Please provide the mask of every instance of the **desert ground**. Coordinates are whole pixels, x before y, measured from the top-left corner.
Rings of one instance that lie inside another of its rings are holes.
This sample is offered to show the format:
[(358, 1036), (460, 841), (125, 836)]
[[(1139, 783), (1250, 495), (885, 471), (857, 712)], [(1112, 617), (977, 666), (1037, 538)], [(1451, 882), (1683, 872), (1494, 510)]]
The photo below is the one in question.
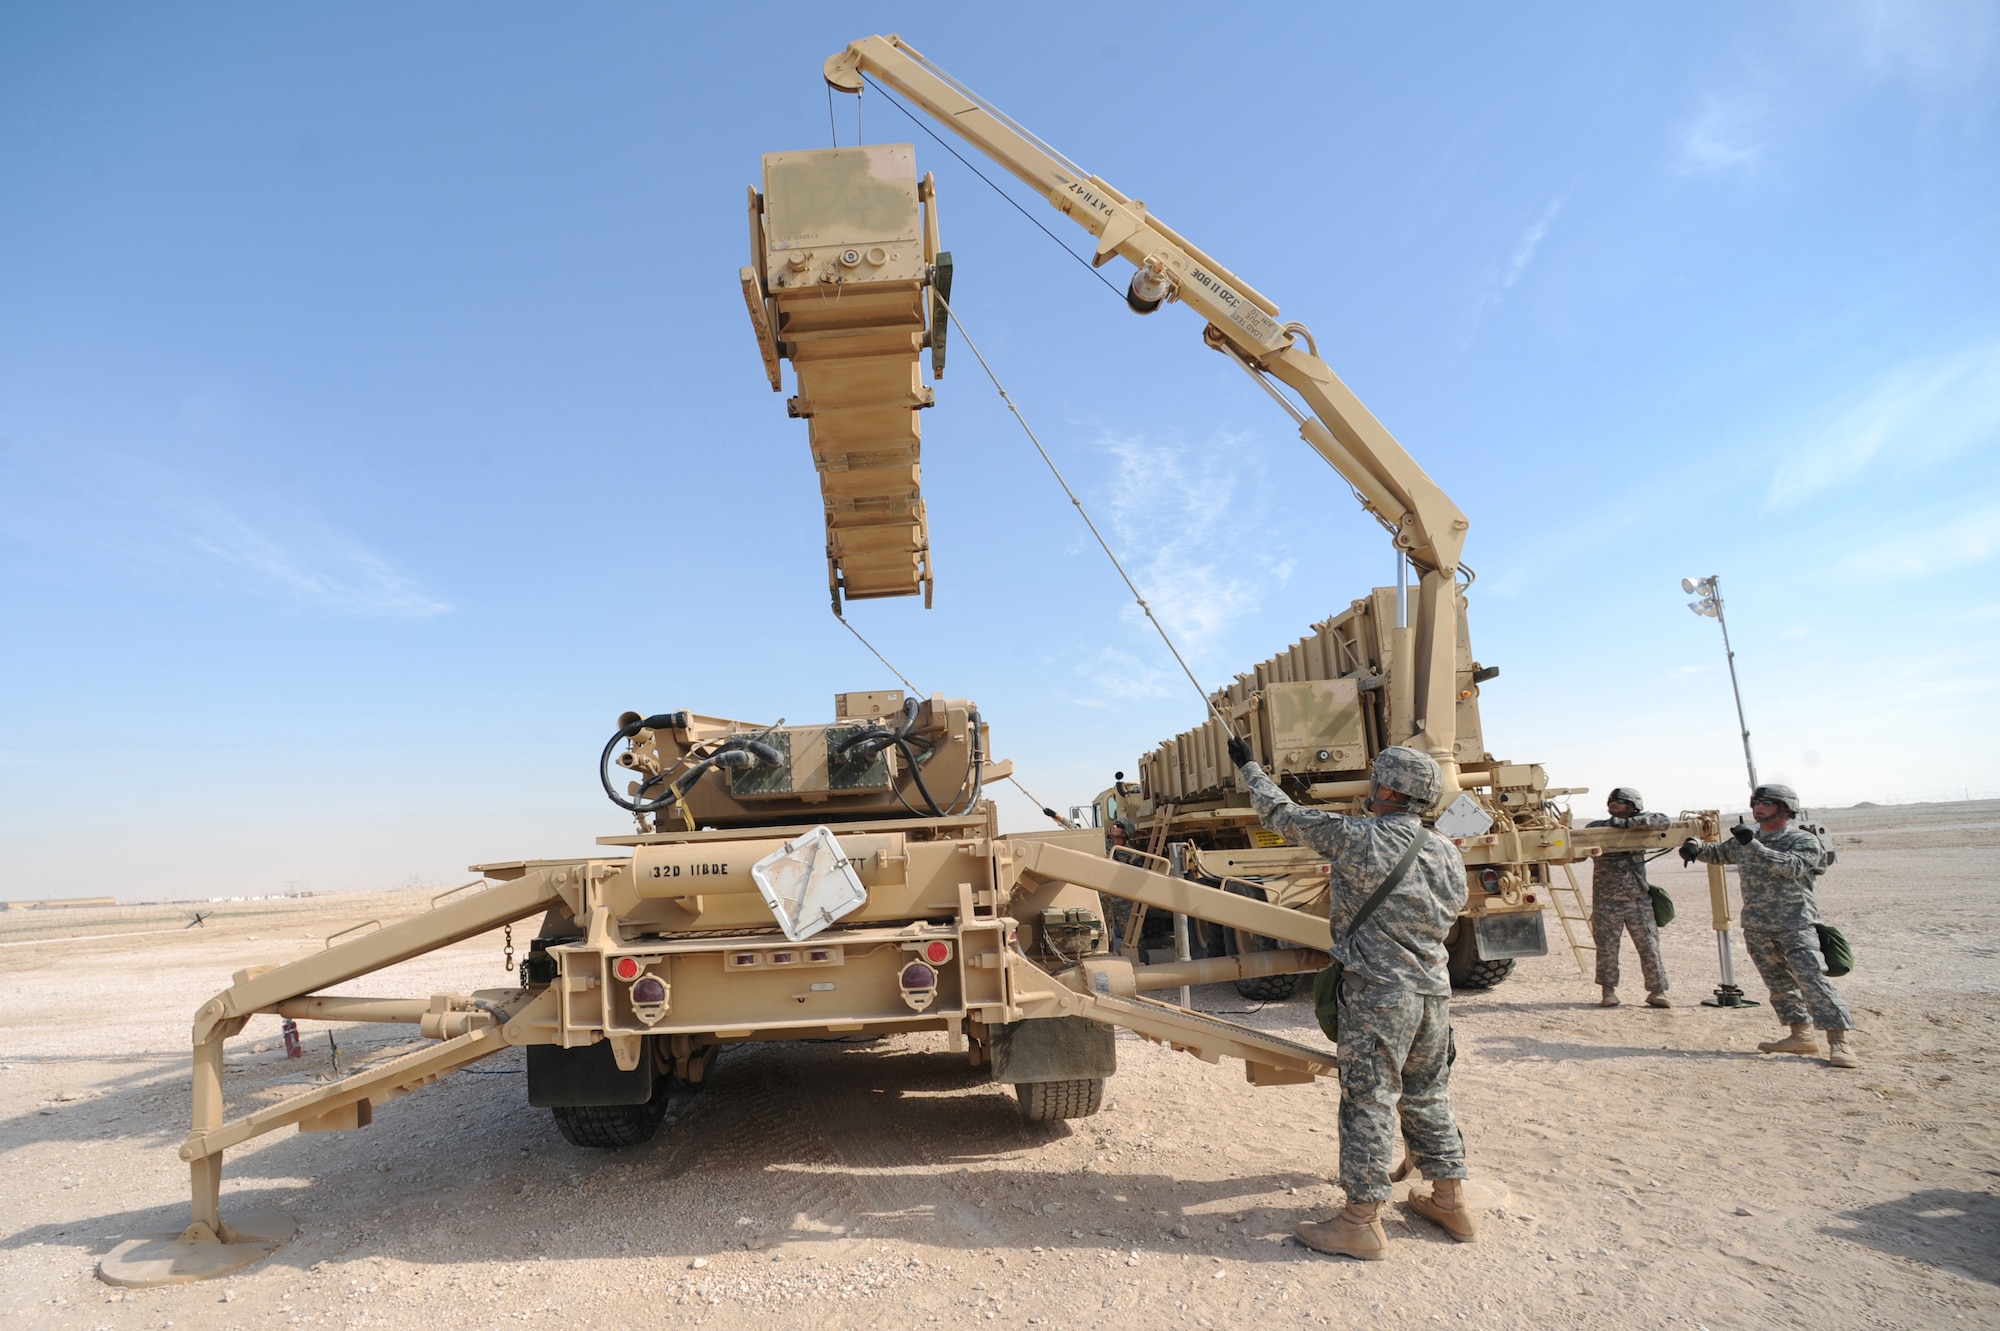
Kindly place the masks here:
[[(187, 1034), (193, 1010), (242, 966), (297, 957), (343, 927), (424, 908), (429, 892), (220, 903), (198, 929), (179, 906), (0, 913), (0, 1328), (673, 1326), (1426, 1327), (1949, 1328), (2000, 1325), (2000, 871), (2000, 801), (1822, 811), (1840, 837), (1840, 863), (1820, 886), (1825, 911), (1854, 941), (1858, 969), (1840, 983), (1862, 1026), (1860, 1071), (1753, 1051), (1777, 1029), (1769, 1010), (1699, 1007), (1718, 979), (1702, 877), (1669, 857), (1654, 869), (1682, 907), (1665, 940), (1675, 1008), (1646, 1010), (1628, 948), (1624, 1007), (1607, 1011), (1561, 941), (1494, 991), (1457, 998), (1455, 1097), (1486, 1211), (1479, 1241), (1460, 1246), (1395, 1203), (1384, 1211), (1395, 1252), (1381, 1264), (1322, 1257), (1295, 1244), (1292, 1225), (1338, 1206), (1334, 1085), (1253, 1089), (1236, 1063), (1213, 1066), (1121, 1034), (1119, 1072), (1097, 1117), (1043, 1128), (1021, 1123), (1010, 1094), (972, 1073), (935, 1038), (743, 1046), (727, 1053), (651, 1144), (617, 1154), (572, 1148), (526, 1099), (518, 1051), (392, 1103), (358, 1133), (275, 1133), (227, 1156), (224, 1213), (278, 1208), (298, 1220), (298, 1236), (268, 1259), (217, 1282), (128, 1292), (99, 1282), (95, 1262), (124, 1238), (181, 1228), (186, 1216)], [(230, 1045), (227, 1085), (232, 1115), (333, 1072), (329, 1030), (348, 1069), (406, 1046), (401, 1027), (305, 1026), (305, 1058), (286, 1059), (276, 1017), (259, 1017)], [(497, 934), (349, 987), (347, 992), (413, 996), (506, 984)], [(1305, 1040), (1319, 1040), (1305, 998), (1258, 1008), (1225, 985), (1195, 991), (1197, 1005)], [(1739, 978), (1762, 995), (1738, 941)]]

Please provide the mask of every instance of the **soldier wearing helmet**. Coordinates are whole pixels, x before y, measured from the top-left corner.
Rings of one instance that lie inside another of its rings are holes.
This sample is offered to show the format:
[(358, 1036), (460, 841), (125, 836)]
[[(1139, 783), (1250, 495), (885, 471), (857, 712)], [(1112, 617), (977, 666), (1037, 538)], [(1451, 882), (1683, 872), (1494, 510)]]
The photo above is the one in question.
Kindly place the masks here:
[[(1319, 1251), (1374, 1260), (1386, 1256), (1387, 1240), (1378, 1212), (1391, 1193), (1391, 1162), (1399, 1127), (1408, 1143), (1411, 1163), (1433, 1184), (1428, 1194), (1413, 1190), (1406, 1204), (1463, 1242), (1473, 1238), (1477, 1228), (1461, 1184), (1467, 1175), (1464, 1146), (1450, 1102), (1449, 980), (1445, 939), (1468, 898), (1464, 862), (1451, 842), (1428, 831), (1420, 820), (1443, 790), (1442, 771), (1429, 755), (1401, 745), (1383, 749), (1373, 764), (1367, 816), (1348, 816), (1295, 804), (1253, 759), (1247, 743), (1233, 737), (1227, 746), (1264, 826), (1329, 859), (1334, 954), (1344, 967), (1340, 996), (1340, 1176), (1348, 1204), (1334, 1219), (1298, 1225), (1299, 1240)], [(1350, 936), (1350, 925), (1357, 912), (1419, 838), (1422, 845), (1400, 881)]]
[[(1596, 954), (1596, 981), (1601, 989), (1601, 1007), (1618, 1007), (1617, 987), (1620, 979), (1620, 952), (1623, 936), (1629, 932), (1640, 961), (1649, 1007), (1672, 1007), (1666, 996), (1669, 984), (1662, 962), (1658, 929), (1645, 869), (1645, 852), (1607, 852), (1593, 862), (1591, 927)], [(1634, 787), (1615, 787), (1607, 799), (1607, 817), (1588, 823), (1590, 827), (1664, 827), (1671, 821), (1663, 814), (1645, 812), (1642, 794)]]
[(1743, 903), (1741, 915), (1746, 948), (1768, 988), (1774, 1013), (1791, 1028), (1788, 1037), (1758, 1044), (1761, 1053), (1818, 1054), (1814, 1025), (1827, 1032), (1829, 1065), (1843, 1069), (1860, 1066), (1846, 1037), (1853, 1028), (1852, 1014), (1822, 969), (1816, 926), (1820, 921), (1813, 885), (1828, 863), (1827, 848), (1813, 831), (1792, 825), (1802, 809), (1797, 792), (1787, 785), (1762, 784), (1753, 791), (1750, 812), (1758, 827), (1736, 826), (1722, 842), (1706, 843), (1690, 838), (1681, 847), (1682, 860), (1737, 865)]

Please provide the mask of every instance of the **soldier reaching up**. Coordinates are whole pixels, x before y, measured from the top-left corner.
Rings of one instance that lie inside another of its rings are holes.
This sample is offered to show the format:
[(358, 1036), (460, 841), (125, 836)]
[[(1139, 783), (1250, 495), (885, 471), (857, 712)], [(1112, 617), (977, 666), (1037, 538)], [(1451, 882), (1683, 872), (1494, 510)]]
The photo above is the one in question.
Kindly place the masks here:
[[(1665, 1009), (1672, 1006), (1666, 995), (1669, 985), (1661, 957), (1659, 933), (1645, 871), (1646, 855), (1642, 852), (1608, 852), (1593, 862), (1591, 927), (1596, 954), (1596, 980), (1601, 988), (1601, 1007), (1618, 1007), (1617, 987), (1620, 979), (1620, 952), (1623, 934), (1630, 932), (1640, 962), (1649, 1006)], [(1614, 787), (1607, 800), (1607, 818), (1591, 821), (1588, 827), (1665, 827), (1670, 821), (1664, 814), (1644, 812), (1642, 796), (1634, 787)]]
[[(1432, 834), (1419, 820), (1442, 789), (1442, 772), (1430, 756), (1402, 745), (1383, 749), (1373, 764), (1367, 818), (1297, 806), (1260, 767), (1242, 740), (1231, 738), (1227, 748), (1264, 826), (1320, 853), (1330, 861), (1331, 921), (1335, 957), (1345, 967), (1339, 995), (1340, 1176), (1348, 1204), (1329, 1221), (1301, 1223), (1295, 1232), (1303, 1243), (1322, 1252), (1379, 1261), (1388, 1251), (1378, 1209), (1391, 1194), (1390, 1169), (1399, 1123), (1416, 1167), (1433, 1183), (1429, 1194), (1411, 1193), (1407, 1205), (1463, 1242), (1475, 1238), (1476, 1222), (1463, 1194), (1466, 1153), (1450, 1102), (1449, 980), (1445, 939), (1468, 896), (1463, 860), (1449, 840)], [(1402, 878), (1357, 929), (1350, 926), (1361, 906), (1391, 877), (1400, 861), (1406, 864)]]
[(1759, 1052), (1817, 1054), (1819, 1045), (1812, 1031), (1814, 1024), (1827, 1032), (1829, 1065), (1854, 1069), (1860, 1064), (1845, 1039), (1853, 1027), (1852, 1014), (1822, 970), (1816, 926), (1821, 922), (1814, 891), (1814, 879), (1826, 869), (1827, 851), (1815, 833), (1791, 824), (1800, 811), (1799, 796), (1790, 786), (1767, 784), (1756, 787), (1749, 808), (1758, 828), (1735, 827), (1730, 839), (1708, 844), (1690, 838), (1680, 847), (1683, 860), (1737, 865), (1743, 902), (1742, 922), (1747, 950), (1767, 986), (1774, 1013), (1791, 1027), (1787, 1038), (1758, 1044)]

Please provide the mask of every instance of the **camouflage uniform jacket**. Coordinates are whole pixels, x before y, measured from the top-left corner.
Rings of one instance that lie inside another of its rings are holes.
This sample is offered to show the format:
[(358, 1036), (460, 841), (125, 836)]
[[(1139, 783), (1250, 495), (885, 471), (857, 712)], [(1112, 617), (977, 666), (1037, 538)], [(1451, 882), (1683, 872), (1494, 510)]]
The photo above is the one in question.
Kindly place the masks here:
[[(1382, 902), (1353, 937), (1337, 944), (1334, 954), (1348, 972), (1367, 982), (1426, 996), (1450, 995), (1445, 939), (1467, 899), (1465, 869), (1459, 852), (1445, 837), (1431, 835), (1397, 888)], [(1262, 825), (1325, 856), (1330, 862), (1330, 926), (1337, 941), (1347, 932), (1352, 915), (1380, 884), (1411, 844), (1411, 838), (1428, 834), (1414, 814), (1359, 817), (1297, 806), (1253, 761), (1240, 769)]]
[(1738, 868), (1742, 901), (1741, 922), (1745, 930), (1773, 933), (1808, 929), (1821, 922), (1813, 888), (1814, 873), (1824, 865), (1824, 852), (1817, 837), (1790, 824), (1776, 832), (1759, 832), (1749, 844), (1738, 843), (1733, 837), (1714, 843), (1697, 843), (1697, 859), (1709, 863), (1735, 864)]
[[(1649, 900), (1645, 852), (1609, 852), (1594, 860), (1592, 871), (1592, 900)], [(1671, 821), (1664, 813), (1639, 813), (1627, 819), (1597, 819), (1586, 824), (1590, 828), (1615, 826), (1655, 828), (1668, 826)]]

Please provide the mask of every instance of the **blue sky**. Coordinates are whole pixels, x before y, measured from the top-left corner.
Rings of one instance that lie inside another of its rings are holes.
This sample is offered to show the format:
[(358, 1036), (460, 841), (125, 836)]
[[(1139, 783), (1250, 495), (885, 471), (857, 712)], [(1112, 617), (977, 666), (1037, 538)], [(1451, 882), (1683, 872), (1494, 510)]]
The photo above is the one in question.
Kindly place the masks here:
[[(830, 715), (833, 692), (894, 684), (826, 612), (818, 501), (803, 430), (764, 383), (734, 277), (744, 258), (743, 196), (764, 152), (829, 142), (823, 57), (865, 33), (891, 30), (1172, 224), (1314, 329), (1323, 355), (1469, 514), (1474, 651), (1503, 670), (1482, 700), (1490, 748), (1573, 786), (1640, 785), (1658, 808), (1728, 804), (1744, 787), (1719, 634), (1683, 608), (1682, 575), (1722, 575), (1761, 772), (1824, 804), (1995, 788), (2000, 668), (2000, 12), (1985, 4), (1303, 7), (1291, 12), (1160, 6), (1130, 17), (1021, 4), (1001, 22), (930, 6), (818, 4), (686, 17), (663, 6), (10, 6), (0, 25), (0, 896), (179, 896), (457, 881), (470, 861), (578, 853), (626, 824), (597, 791), (591, 764), (619, 711), (678, 709), (801, 722)], [(979, 181), (871, 94), (862, 126), (871, 141), (912, 141), (938, 180), (958, 310), (1206, 679), (1219, 683), (1394, 573), (1378, 528), (1180, 307), (1142, 321)], [(852, 618), (923, 689), (977, 698), (1029, 788), (1066, 807), (1200, 714), (1196, 700), (961, 346), (923, 423), (938, 603), (864, 602)], [(1009, 824), (1038, 821), (1007, 791)]]

